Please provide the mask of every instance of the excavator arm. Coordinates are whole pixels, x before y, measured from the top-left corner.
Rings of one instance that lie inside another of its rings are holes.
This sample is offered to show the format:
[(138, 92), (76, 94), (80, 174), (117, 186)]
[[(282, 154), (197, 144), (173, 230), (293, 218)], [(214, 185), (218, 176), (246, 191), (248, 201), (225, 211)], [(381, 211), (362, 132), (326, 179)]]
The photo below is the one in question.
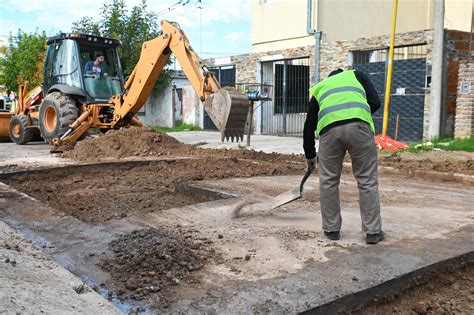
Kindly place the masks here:
[(221, 88), (215, 76), (204, 67), (200, 59), (190, 46), (188, 39), (177, 23), (162, 21), (161, 26), (162, 32), (160, 36), (143, 44), (139, 61), (125, 85), (126, 94), (121, 97), (113, 98), (115, 109), (114, 122), (118, 122), (137, 113), (147, 100), (164, 67), (173, 53), (198, 96), (204, 104), (205, 109), (221, 133), (221, 140), (228, 139), (242, 139), (249, 105), (247, 96), (234, 90), (225, 90)]
[[(143, 43), (139, 60), (124, 86), (124, 92), (114, 96), (109, 100), (109, 106), (113, 108), (113, 118), (108, 128), (115, 128), (129, 124), (140, 125), (140, 123), (135, 117), (139, 110), (144, 106), (172, 53), (180, 64), (183, 71), (189, 80), (193, 88), (203, 103), (206, 111), (221, 133), (221, 140), (243, 140), (244, 128), (246, 122), (249, 103), (247, 96), (233, 89), (222, 89), (215, 76), (203, 66), (201, 60), (191, 47), (186, 36), (177, 23), (162, 20), (161, 25), (161, 35)], [(93, 107), (103, 107), (104, 104), (92, 104), (71, 126), (70, 130), (54, 144), (69, 142), (75, 140), (90, 127), (102, 127), (93, 123), (98, 120), (92, 118), (100, 110)]]

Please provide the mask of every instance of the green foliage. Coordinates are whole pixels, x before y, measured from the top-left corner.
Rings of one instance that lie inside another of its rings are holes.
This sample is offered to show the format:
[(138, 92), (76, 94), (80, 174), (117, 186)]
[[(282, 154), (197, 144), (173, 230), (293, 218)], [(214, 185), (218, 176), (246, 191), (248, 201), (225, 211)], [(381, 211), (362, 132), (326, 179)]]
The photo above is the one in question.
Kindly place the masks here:
[(84, 17), (80, 20), (75, 22), (73, 22), (72, 28), (74, 32), (84, 33), (89, 34), (100, 36), (101, 35), (99, 23), (96, 22), (91, 19), (93, 18), (86, 16), (88, 17)]
[(170, 132), (189, 131), (197, 131), (201, 130), (199, 127), (192, 124), (183, 123), (179, 123), (176, 125), (177, 126), (172, 128), (164, 127), (152, 126), (151, 128), (155, 130), (155, 131), (164, 132)]
[(38, 32), (27, 34), (19, 29), (17, 36), (10, 35), (8, 41), (8, 46), (2, 46), (0, 58), (0, 84), (4, 84), (7, 90), (13, 91), (17, 91), (19, 85), (25, 80), (29, 81), (29, 86), (33, 87), (41, 84), (42, 78), (42, 69), (46, 47), (46, 35), (43, 31), (40, 35)]
[(459, 151), (474, 152), (474, 137), (465, 138), (461, 139), (457, 138), (454, 139), (450, 138), (443, 138), (435, 139), (432, 141), (424, 142), (416, 144), (411, 144), (408, 151), (413, 152), (411, 153), (416, 153), (424, 151)]
[[(158, 18), (154, 12), (148, 11), (146, 0), (142, 0), (140, 4), (136, 5), (129, 11), (127, 9), (125, 0), (112, 0), (112, 3), (103, 3), (99, 21), (94, 21), (89, 17), (84, 17), (80, 20), (73, 23), (73, 31), (91, 33), (102, 36), (116, 38), (121, 40), (122, 45), (119, 49), (124, 76), (130, 75), (139, 59), (141, 48), (143, 43), (158, 36), (159, 32)], [(165, 87), (171, 80), (171, 76), (169, 70), (163, 70), (157, 85), (157, 90)]]

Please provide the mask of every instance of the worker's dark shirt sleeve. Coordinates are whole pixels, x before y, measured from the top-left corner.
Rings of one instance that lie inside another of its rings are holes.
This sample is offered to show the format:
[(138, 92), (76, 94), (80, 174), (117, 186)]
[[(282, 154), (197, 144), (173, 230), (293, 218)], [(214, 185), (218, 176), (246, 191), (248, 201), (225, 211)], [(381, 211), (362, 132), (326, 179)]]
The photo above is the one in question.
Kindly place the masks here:
[(355, 71), (355, 75), (358, 81), (360, 82), (364, 89), (366, 93), (367, 101), (371, 109), (372, 114), (376, 112), (380, 107), (381, 106), (381, 102), (378, 94), (369, 78), (362, 72), (358, 71)]
[(315, 142), (315, 132), (317, 128), (318, 119), (319, 105), (316, 99), (313, 96), (310, 101), (308, 106), (309, 106), (303, 132), (303, 146), (306, 158), (309, 159), (316, 157)]

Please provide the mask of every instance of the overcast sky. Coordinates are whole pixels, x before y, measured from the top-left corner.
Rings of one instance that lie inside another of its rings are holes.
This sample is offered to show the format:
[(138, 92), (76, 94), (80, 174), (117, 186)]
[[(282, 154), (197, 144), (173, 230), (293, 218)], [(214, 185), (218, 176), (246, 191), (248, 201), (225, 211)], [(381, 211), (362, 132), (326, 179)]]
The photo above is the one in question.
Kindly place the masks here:
[[(186, 33), (194, 50), (198, 52), (202, 58), (219, 57), (247, 53), (251, 51), (250, 34), (250, 0), (202, 0), (201, 9), (198, 0), (191, 0), (185, 5), (172, 6), (179, 2), (179, 0), (147, 0), (149, 9), (155, 12), (162, 12), (158, 19), (165, 19), (178, 22)], [(71, 31), (72, 22), (80, 20), (84, 16), (89, 16), (97, 20), (103, 3), (109, 3), (113, 0), (0, 0), (0, 38), (5, 44), (11, 31), (15, 35), (19, 28), (28, 33), (38, 30), (46, 32), (48, 36), (56, 34), (60, 31), (67, 32)], [(142, 0), (125, 0), (129, 9)], [(167, 8), (172, 8), (171, 12)]]

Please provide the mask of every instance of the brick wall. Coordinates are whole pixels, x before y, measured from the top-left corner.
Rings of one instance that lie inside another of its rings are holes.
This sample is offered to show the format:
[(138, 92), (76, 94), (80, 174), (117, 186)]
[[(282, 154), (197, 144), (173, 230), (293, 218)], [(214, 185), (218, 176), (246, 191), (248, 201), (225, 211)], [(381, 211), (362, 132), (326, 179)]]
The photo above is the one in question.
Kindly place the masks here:
[(449, 136), (455, 135), (454, 124), (457, 104), (458, 84), (459, 79), (458, 76), (460, 69), (460, 61), (464, 59), (468, 56), (470, 47), (470, 41), (472, 34), (468, 32), (464, 32), (452, 30), (447, 30), (445, 34), (446, 40), (446, 55), (447, 59), (446, 70), (446, 83), (445, 106), (443, 115), (444, 127), (441, 134)]
[(459, 138), (474, 136), (474, 62), (464, 61), (460, 60), (459, 66), (457, 92), (455, 116), (455, 129), (454, 136)]

